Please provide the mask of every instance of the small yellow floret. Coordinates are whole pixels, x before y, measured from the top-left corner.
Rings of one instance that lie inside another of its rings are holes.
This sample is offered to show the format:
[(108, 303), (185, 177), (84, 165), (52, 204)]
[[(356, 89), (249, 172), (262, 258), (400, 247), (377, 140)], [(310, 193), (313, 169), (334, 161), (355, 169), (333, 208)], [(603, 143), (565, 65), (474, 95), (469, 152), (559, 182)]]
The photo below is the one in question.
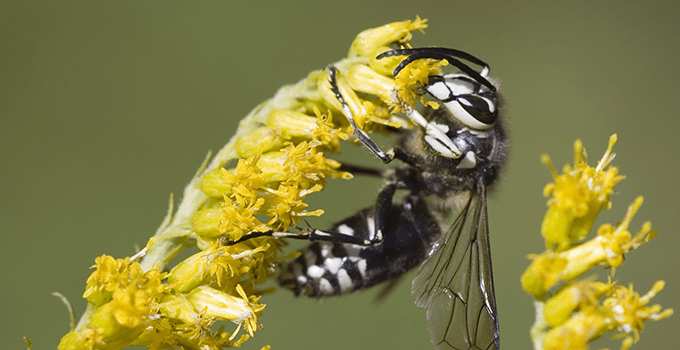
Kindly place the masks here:
[(592, 341), (611, 331), (619, 332), (614, 338), (624, 338), (621, 349), (625, 350), (639, 340), (639, 332), (643, 330), (643, 322), (658, 320), (668, 317), (674, 313), (672, 309), (661, 310), (661, 305), (645, 306), (663, 287), (663, 281), (658, 281), (654, 286), (651, 291), (642, 297), (632, 289), (632, 285), (628, 288), (616, 285), (608, 288), (609, 297), (605, 299), (601, 306), (592, 301), (585, 306), (581, 306), (581, 310), (573, 314), (567, 319), (549, 331), (544, 340), (544, 349), (563, 349), (584, 350), (588, 349), (587, 344)]
[(416, 17), (413, 21), (409, 20), (390, 23), (379, 27), (366, 30), (360, 33), (356, 38), (351, 45), (348, 56), (353, 57), (359, 56), (366, 57), (374, 57), (381, 52), (376, 52), (376, 48), (382, 48), (394, 42), (406, 43), (411, 40), (412, 36), (411, 32), (415, 30), (421, 31), (427, 27), (427, 20)]
[(257, 328), (257, 318), (265, 307), (264, 305), (257, 303), (259, 297), (253, 297), (249, 298), (241, 287), (237, 285), (237, 290), (240, 297), (236, 297), (207, 286), (202, 286), (195, 289), (187, 295), (187, 299), (192, 303), (197, 310), (201, 310), (209, 316), (239, 324), (243, 324), (251, 337)]
[(595, 266), (604, 265), (612, 268), (612, 274), (623, 261), (624, 254), (655, 237), (657, 231), (651, 231), (651, 224), (646, 222), (636, 236), (632, 236), (628, 230), (629, 225), (635, 213), (642, 203), (642, 197), (638, 197), (629, 207), (624, 219), (616, 228), (610, 224), (603, 224), (598, 231), (598, 236), (584, 243), (558, 253), (549, 250), (541, 254), (531, 256), (533, 261), (522, 276), (522, 284), (524, 289), (531, 294), (538, 296), (542, 295), (558, 282), (574, 280)]
[(565, 165), (563, 174), (559, 176), (546, 155), (542, 156), (542, 161), (551, 169), (555, 182), (548, 184), (544, 190), (544, 195), (552, 195), (548, 202), (548, 209), (543, 222), (541, 232), (545, 239), (547, 247), (559, 251), (565, 250), (573, 243), (582, 239), (589, 233), (596, 218), (602, 208), (611, 206), (609, 196), (613, 191), (614, 185), (626, 177), (618, 175), (618, 168), (609, 166), (614, 157), (611, 152), (616, 140), (616, 135), (612, 135), (606, 152), (595, 168), (588, 166), (585, 150), (579, 139), (574, 144), (574, 166)]

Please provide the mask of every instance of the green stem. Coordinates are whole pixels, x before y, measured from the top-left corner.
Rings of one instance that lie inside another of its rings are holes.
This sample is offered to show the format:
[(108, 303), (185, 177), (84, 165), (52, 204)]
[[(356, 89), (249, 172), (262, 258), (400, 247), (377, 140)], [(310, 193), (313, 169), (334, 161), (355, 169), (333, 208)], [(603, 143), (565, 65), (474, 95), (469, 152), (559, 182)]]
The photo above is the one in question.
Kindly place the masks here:
[(535, 321), (532, 327), (530, 332), (533, 344), (534, 350), (542, 350), (543, 348), (544, 339), (550, 326), (545, 319), (543, 309), (544, 311), (544, 302), (538, 300), (534, 300), (535, 314)]

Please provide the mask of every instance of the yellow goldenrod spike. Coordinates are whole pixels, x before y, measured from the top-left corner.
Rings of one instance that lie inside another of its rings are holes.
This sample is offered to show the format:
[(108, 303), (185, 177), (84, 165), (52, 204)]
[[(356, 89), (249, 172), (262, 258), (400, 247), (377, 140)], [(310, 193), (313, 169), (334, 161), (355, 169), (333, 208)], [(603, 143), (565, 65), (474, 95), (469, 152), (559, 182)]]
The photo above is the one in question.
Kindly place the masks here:
[(612, 338), (623, 338), (621, 348), (625, 350), (638, 341), (645, 322), (669, 317), (673, 312), (672, 308), (663, 310), (660, 305), (647, 305), (664, 286), (663, 280), (657, 282), (647, 294), (641, 296), (633, 290), (632, 284), (627, 288), (610, 282), (604, 283), (587, 281), (576, 281), (565, 286), (551, 298), (550, 289), (561, 282), (574, 280), (597, 265), (605, 265), (611, 269), (611, 276), (623, 262), (624, 254), (648, 241), (656, 235), (656, 231), (651, 231), (651, 223), (646, 222), (634, 237), (629, 231), (632, 220), (643, 202), (643, 198), (638, 196), (627, 209), (623, 219), (618, 225), (604, 224), (598, 228), (596, 237), (584, 242), (580, 242), (591, 229), (593, 222), (603, 207), (610, 207), (609, 195), (613, 193), (614, 185), (624, 178), (611, 163), (614, 158), (612, 150), (617, 138), (616, 133), (610, 137), (608, 148), (595, 168), (587, 165), (587, 153), (578, 139), (574, 144), (574, 165), (565, 165), (563, 173), (558, 175), (548, 157), (544, 155), (541, 159), (551, 170), (555, 182), (545, 186), (544, 194), (551, 196), (548, 202), (548, 210), (544, 219), (541, 232), (546, 239), (549, 250), (542, 254), (532, 256), (533, 261), (522, 276), (522, 287), (535, 296), (535, 303), (538, 314), (531, 335), (537, 348), (548, 349), (588, 349), (588, 343), (609, 332), (618, 332)]
[[(323, 215), (324, 209), (310, 209), (305, 201), (308, 195), (321, 191), (330, 178), (352, 179), (352, 174), (339, 170), (340, 162), (326, 158), (326, 154), (339, 151), (341, 141), (349, 139), (349, 121), (336, 113), (343, 108), (328, 86), (328, 71), (313, 71), (297, 84), (282, 87), (273, 98), (258, 106), (242, 120), (236, 134), (212, 159), (206, 159), (184, 191), (182, 202), (175, 209), (171, 202), (166, 216), (155, 235), (141, 251), (129, 258), (98, 257), (95, 265), (96, 269), (88, 279), (84, 296), (88, 301), (88, 310), (72, 332), (63, 337), (59, 349), (118, 349), (130, 345), (157, 349), (175, 347), (179, 344), (187, 348), (216, 349), (241, 346), (259, 327), (257, 320), (265, 306), (258, 301), (268, 290), (259, 290), (257, 286), (275, 275), (275, 267), (282, 259), (280, 248), (285, 244), (272, 237), (253, 237), (234, 244), (228, 244), (254, 232), (287, 230), (302, 218)], [(352, 44), (349, 56), (333, 64), (339, 69), (338, 87), (360, 127), (368, 133), (385, 130), (385, 126), (404, 127), (407, 123), (393, 115), (395, 99), (411, 98), (415, 88), (427, 83), (427, 75), (446, 63), (420, 60), (403, 70), (395, 81), (391, 73), (403, 58), (396, 56), (377, 61), (376, 56), (394, 43), (407, 48), (413, 30), (423, 30), (427, 22), (417, 17), (415, 21), (403, 21), (364, 31)], [(178, 253), (195, 244), (201, 251), (183, 260), (167, 273), (161, 273)], [(212, 331), (215, 320), (227, 320), (237, 323), (236, 332)], [(238, 337), (241, 328), (247, 333)], [(330, 111), (336, 112), (335, 121)]]

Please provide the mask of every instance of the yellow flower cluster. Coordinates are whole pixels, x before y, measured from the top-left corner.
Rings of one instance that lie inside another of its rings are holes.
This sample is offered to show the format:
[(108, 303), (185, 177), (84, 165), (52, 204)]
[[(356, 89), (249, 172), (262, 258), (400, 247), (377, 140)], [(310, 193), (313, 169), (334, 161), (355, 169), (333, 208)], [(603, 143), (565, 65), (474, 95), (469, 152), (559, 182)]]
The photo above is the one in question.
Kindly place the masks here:
[[(297, 84), (282, 87), (273, 98), (260, 105), (243, 119), (235, 135), (211, 161), (204, 164), (185, 190), (183, 199), (176, 211), (171, 206), (164, 222), (143, 250), (132, 258), (116, 259), (105, 255), (97, 259), (84, 296), (88, 301), (88, 308), (76, 327), (62, 339), (58, 349), (119, 349), (137, 344), (152, 349), (178, 348), (210, 350), (241, 346), (259, 327), (257, 320), (266, 306), (259, 301), (268, 290), (259, 290), (258, 286), (274, 275), (283, 243), (274, 238), (265, 236), (238, 241), (252, 232), (281, 232), (295, 228), (299, 219), (324, 214), (322, 209), (308, 210), (305, 197), (322, 190), (330, 178), (352, 179), (351, 173), (339, 170), (340, 164), (325, 155), (340, 152), (340, 144), (354, 132), (347, 118), (332, 118), (342, 114), (342, 107), (331, 89), (328, 69), (311, 73)], [(445, 62), (419, 60), (411, 64), (395, 78), (392, 72), (403, 58), (391, 57), (378, 60), (377, 55), (390, 49), (408, 47), (412, 31), (426, 28), (426, 20), (417, 18), (413, 21), (396, 22), (360, 33), (352, 44), (347, 57), (333, 64), (337, 69), (337, 84), (354, 117), (357, 127), (367, 131), (384, 131), (385, 127), (406, 127), (408, 123), (393, 115), (402, 107), (412, 108), (418, 96), (417, 88), (427, 82), (428, 75), (438, 73)], [(180, 262), (166, 273), (166, 265), (179, 253), (192, 245), (201, 250)], [(231, 332), (212, 328), (216, 321), (230, 321), (238, 326)], [(237, 338), (242, 329), (247, 333)]]
[[(225, 238), (234, 242), (250, 232), (287, 230), (303, 217), (323, 215), (323, 210), (307, 211), (304, 197), (323, 189), (328, 178), (351, 179), (351, 174), (337, 170), (341, 164), (324, 157), (324, 151), (339, 152), (339, 140), (347, 140), (353, 131), (345, 118), (333, 119), (332, 113), (342, 113), (342, 107), (331, 88), (328, 70), (312, 72), (304, 82), (305, 90), (292, 101), (280, 104), (286, 108), (273, 108), (263, 119), (263, 123), (237, 136), (234, 148), (240, 159), (235, 169), (216, 168), (203, 175), (201, 186), (203, 192), (220, 203), (220, 207), (212, 205), (197, 212), (192, 219), (193, 230), (198, 236), (198, 246), (202, 249), (209, 247), (216, 239)], [(401, 127), (407, 124), (390, 113), (408, 101), (413, 103), (417, 85), (426, 83), (427, 76), (438, 71), (440, 64), (418, 61), (403, 70), (396, 79), (391, 74), (402, 58), (394, 57), (377, 60), (377, 55), (390, 49), (389, 45), (396, 43), (404, 47), (411, 36), (411, 31), (425, 28), (425, 21), (418, 18), (414, 21), (397, 22), (362, 32), (353, 42), (347, 58), (334, 64), (338, 70), (338, 88), (353, 113), (357, 126), (363, 130), (378, 130), (383, 126)], [(266, 222), (257, 216), (268, 218)], [(322, 115), (321, 110), (329, 111)]]
[[(664, 282), (659, 280), (647, 295), (641, 296), (630, 287), (626, 288), (610, 281), (603, 283), (591, 279), (575, 280), (594, 267), (600, 265), (610, 268), (613, 276), (615, 269), (623, 264), (624, 254), (655, 237), (657, 231), (651, 231), (651, 223), (645, 222), (638, 233), (633, 235), (628, 231), (631, 221), (642, 203), (642, 197), (638, 197), (629, 207), (623, 221), (616, 226), (609, 224), (601, 225), (597, 231), (597, 236), (586, 242), (581, 241), (588, 235), (600, 211), (611, 206), (610, 197), (616, 183), (623, 179), (617, 168), (609, 165), (615, 156), (611, 152), (616, 140), (616, 134), (610, 138), (608, 149), (596, 167), (591, 167), (587, 164), (586, 153), (580, 141), (575, 142), (574, 166), (565, 165), (563, 174), (559, 175), (546, 155), (541, 159), (553, 172), (554, 182), (546, 186), (543, 194), (550, 197), (541, 232), (545, 239), (548, 250), (541, 254), (531, 256), (532, 262), (521, 278), (523, 288), (534, 296), (537, 309), (537, 320), (532, 330), (532, 336), (536, 349), (588, 349), (587, 344), (609, 332), (618, 332), (618, 337), (624, 338), (621, 349), (627, 349), (638, 340), (644, 322), (666, 318), (672, 314), (672, 309), (662, 310), (660, 305), (647, 306), (652, 297), (663, 288)], [(552, 296), (551, 289), (559, 286), (558, 290)]]
[[(257, 328), (257, 318), (265, 306), (258, 303), (259, 296), (248, 296), (241, 285), (231, 286), (235, 293), (202, 285), (192, 289), (186, 293), (189, 282), (183, 280), (179, 274), (189, 272), (179, 266), (169, 273), (161, 273), (155, 268), (143, 273), (139, 264), (129, 258), (119, 259), (104, 255), (96, 259), (95, 270), (88, 279), (84, 298), (88, 299), (87, 324), (82, 324), (63, 337), (59, 345), (59, 349), (119, 349), (129, 346), (139, 345), (154, 349), (164, 349), (178, 345), (187, 348), (219, 349), (225, 347), (236, 347), (249, 338)], [(220, 258), (203, 255), (203, 260), (198, 263), (206, 272), (196, 274), (199, 279), (235, 273), (234, 268)], [(239, 325), (232, 334), (221, 331), (212, 333), (211, 327), (215, 320), (231, 321)], [(233, 341), (242, 326), (249, 333)], [(265, 249), (248, 252), (250, 259)], [(209, 252), (219, 256), (220, 250)], [(230, 260), (237, 260), (244, 257), (239, 256)], [(199, 259), (202, 257), (193, 257), (189, 259)], [(240, 266), (247, 265), (239, 261)]]

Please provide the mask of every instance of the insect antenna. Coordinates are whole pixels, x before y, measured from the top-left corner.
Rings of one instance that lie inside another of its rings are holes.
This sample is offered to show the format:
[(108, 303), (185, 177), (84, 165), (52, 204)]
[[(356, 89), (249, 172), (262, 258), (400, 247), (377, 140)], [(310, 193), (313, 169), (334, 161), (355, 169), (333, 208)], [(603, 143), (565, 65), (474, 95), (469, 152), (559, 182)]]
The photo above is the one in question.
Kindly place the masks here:
[[(384, 52), (377, 56), (376, 59), (381, 59), (385, 57), (404, 55), (408, 55), (394, 70), (393, 75), (395, 76), (409, 64), (417, 60), (424, 59), (430, 59), (445, 60), (469, 76), (485, 86), (495, 93), (496, 87), (487, 80), (484, 75), (488, 74), (489, 66), (483, 61), (474, 56), (462, 51), (453, 49), (434, 47), (428, 48), (402, 49), (397, 49)], [(481, 74), (455, 57), (458, 57), (483, 67)]]

